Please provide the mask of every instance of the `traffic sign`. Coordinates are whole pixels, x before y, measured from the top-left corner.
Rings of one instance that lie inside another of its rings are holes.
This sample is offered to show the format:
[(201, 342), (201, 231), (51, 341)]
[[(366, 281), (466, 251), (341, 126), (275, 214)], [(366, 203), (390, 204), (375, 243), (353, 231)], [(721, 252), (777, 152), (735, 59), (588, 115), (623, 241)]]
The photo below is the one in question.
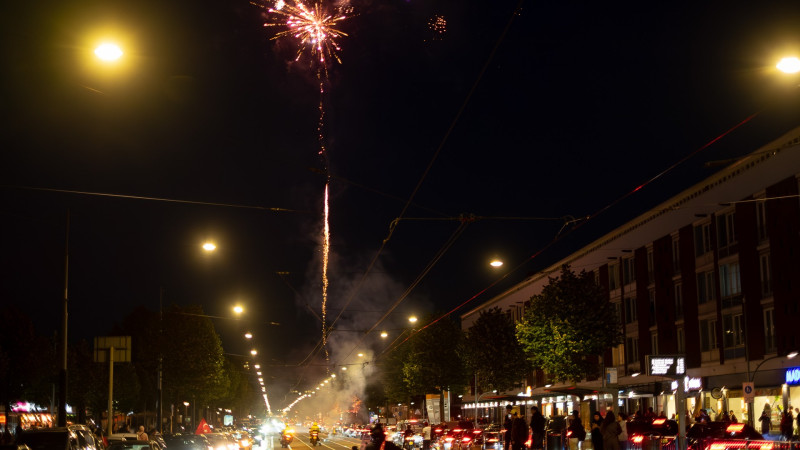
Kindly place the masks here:
[(742, 382), (743, 399), (745, 403), (750, 403), (754, 401), (755, 392), (754, 387), (754, 382)]

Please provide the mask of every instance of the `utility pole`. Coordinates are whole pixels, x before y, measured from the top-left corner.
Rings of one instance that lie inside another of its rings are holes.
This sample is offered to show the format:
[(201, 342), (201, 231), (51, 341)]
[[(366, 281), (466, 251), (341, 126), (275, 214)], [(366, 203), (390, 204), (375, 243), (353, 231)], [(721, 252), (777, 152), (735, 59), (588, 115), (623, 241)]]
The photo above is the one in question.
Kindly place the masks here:
[(68, 291), (69, 269), (69, 254), (70, 212), (68, 208), (66, 216), (65, 250), (64, 255), (65, 262), (64, 271), (63, 305), (62, 320), (62, 334), (61, 338), (62, 352), (62, 364), (59, 373), (59, 396), (57, 418), (57, 425), (60, 427), (65, 427), (67, 423), (66, 411), (67, 393), (67, 354), (68, 345), (67, 341), (68, 321)]

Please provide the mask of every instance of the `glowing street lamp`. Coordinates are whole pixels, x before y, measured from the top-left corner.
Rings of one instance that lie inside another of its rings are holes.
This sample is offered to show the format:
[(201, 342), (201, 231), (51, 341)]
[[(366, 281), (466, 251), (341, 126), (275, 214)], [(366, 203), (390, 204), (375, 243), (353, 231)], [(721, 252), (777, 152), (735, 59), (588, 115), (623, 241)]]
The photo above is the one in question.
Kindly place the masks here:
[(502, 261), (495, 259), (490, 262), (490, 265), (495, 268), (497, 268), (502, 267), (504, 263)]
[(247, 339), (251, 339), (253, 338), (253, 334), (249, 332), (248, 332), (244, 334), (244, 337)]
[(211, 252), (215, 251), (217, 247), (216, 246), (214, 243), (210, 242), (204, 242), (202, 246), (203, 250), (204, 250), (207, 252)]
[(782, 59), (777, 63), (776, 67), (781, 71), (788, 74), (792, 74), (800, 72), (800, 60), (796, 57), (787, 57)]
[(258, 352), (256, 351), (258, 350), (252, 349), (250, 352), (250, 353), (252, 356), (256, 356)]
[(119, 46), (113, 43), (107, 43), (109, 42), (100, 44), (94, 51), (94, 54), (101, 60), (107, 62), (112, 62), (116, 61), (122, 57), (123, 53)]
[(386, 338), (388, 337), (388, 333), (386, 331), (382, 331), (380, 334), (381, 339), (382, 338)]
[(233, 312), (238, 315), (242, 314), (244, 310), (244, 308), (240, 305), (235, 305), (233, 308)]
[(409, 322), (413, 324), (417, 322), (418, 320), (419, 319), (415, 316), (410, 316), (408, 319)]

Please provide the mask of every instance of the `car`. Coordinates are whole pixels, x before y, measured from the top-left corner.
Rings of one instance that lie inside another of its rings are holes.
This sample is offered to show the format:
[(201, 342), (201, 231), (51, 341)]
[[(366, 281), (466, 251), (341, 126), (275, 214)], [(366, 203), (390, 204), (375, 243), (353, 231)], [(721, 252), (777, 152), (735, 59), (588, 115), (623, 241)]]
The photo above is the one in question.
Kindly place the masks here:
[(87, 426), (81, 425), (70, 425), (66, 427), (44, 428), (23, 431), (21, 435), (17, 437), (17, 444), (26, 445), (32, 450), (102, 450), (103, 446)]
[(111, 443), (105, 450), (160, 450), (159, 445), (155, 441), (149, 440), (124, 440)]
[[(744, 440), (755, 441), (764, 441), (764, 448), (773, 448), (773, 442), (765, 440), (763, 436), (748, 424), (744, 423), (718, 422), (708, 422), (706, 423), (695, 423), (687, 432), (687, 445), (689, 450), (724, 450), (743, 447), (742, 443)], [(754, 449), (762, 447), (758, 442), (748, 443), (748, 447)]]
[(215, 450), (238, 450), (239, 446), (232, 437), (224, 433), (218, 433), (208, 433), (204, 434), (209, 443), (209, 447)]
[(651, 419), (647, 418), (635, 418), (626, 422), (626, 428), (628, 436), (628, 444), (630, 449), (638, 449), (643, 447), (647, 447), (647, 443), (655, 439), (659, 440), (662, 445), (668, 445), (673, 443), (678, 433), (678, 426), (677, 421), (661, 417)]
[(173, 435), (167, 435), (163, 436), (163, 439), (167, 448), (171, 450), (208, 450), (209, 445), (208, 441), (204, 435), (184, 434), (175, 434)]

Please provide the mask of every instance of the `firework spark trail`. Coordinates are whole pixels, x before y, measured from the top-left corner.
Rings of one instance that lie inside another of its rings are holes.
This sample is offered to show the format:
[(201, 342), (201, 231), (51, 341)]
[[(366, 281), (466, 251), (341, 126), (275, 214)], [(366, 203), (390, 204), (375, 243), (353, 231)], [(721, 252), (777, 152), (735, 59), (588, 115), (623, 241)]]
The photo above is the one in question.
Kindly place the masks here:
[(316, 74), (319, 84), (319, 116), (317, 129), (319, 146), (319, 154), (323, 159), (326, 176), (324, 194), (323, 255), (322, 262), (322, 304), (321, 308), (322, 330), (322, 345), (326, 361), (330, 359), (327, 344), (327, 328), (328, 271), (330, 248), (329, 203), (329, 190), (328, 157), (325, 144), (325, 111), (324, 106), (325, 82), (328, 78), (327, 63), (331, 58), (342, 64), (338, 54), (341, 49), (337, 42), (338, 38), (348, 35), (337, 28), (338, 23), (348, 18), (346, 12), (347, 8), (337, 7), (332, 15), (320, 1), (309, 7), (300, 0), (289, 1), (277, 0), (272, 8), (268, 8), (268, 14), (275, 20), (264, 24), (265, 27), (285, 27), (270, 39), (274, 40), (290, 36), (299, 40), (295, 61), (299, 60), (306, 52), (312, 56), (310, 63), (312, 67), (317, 63)]

